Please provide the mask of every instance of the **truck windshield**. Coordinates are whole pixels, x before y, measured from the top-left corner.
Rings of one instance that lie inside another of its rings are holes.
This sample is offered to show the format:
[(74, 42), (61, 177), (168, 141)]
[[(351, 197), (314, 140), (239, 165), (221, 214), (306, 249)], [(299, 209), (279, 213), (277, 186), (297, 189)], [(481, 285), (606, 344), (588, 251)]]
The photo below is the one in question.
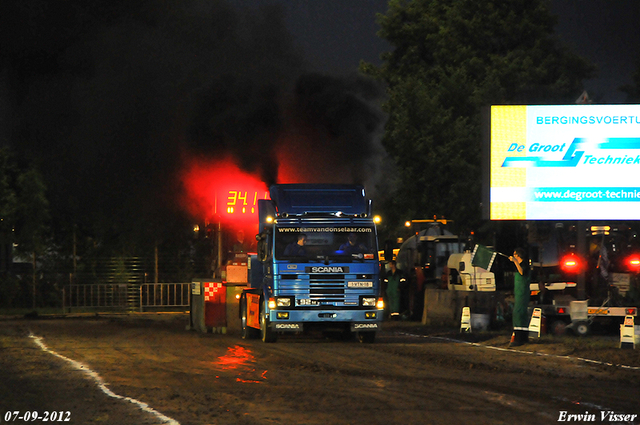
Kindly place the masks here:
[(276, 227), (275, 232), (275, 259), (285, 259), (299, 261), (343, 260), (376, 260), (377, 249), (374, 227), (328, 226), (322, 227)]

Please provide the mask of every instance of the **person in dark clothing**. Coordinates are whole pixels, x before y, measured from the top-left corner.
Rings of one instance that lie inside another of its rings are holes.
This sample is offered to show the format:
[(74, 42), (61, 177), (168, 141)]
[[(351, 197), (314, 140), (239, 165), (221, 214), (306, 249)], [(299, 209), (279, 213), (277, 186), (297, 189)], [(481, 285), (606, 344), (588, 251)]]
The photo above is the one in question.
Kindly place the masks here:
[(516, 267), (517, 271), (514, 276), (514, 297), (513, 322), (514, 338), (510, 346), (520, 346), (528, 342), (528, 332), (529, 320), (528, 307), (530, 299), (530, 267), (526, 259), (526, 255), (523, 248), (516, 248), (513, 255), (509, 257)]
[(241, 230), (237, 232), (236, 239), (237, 239), (233, 246), (232, 251), (234, 253), (245, 253), (248, 251), (247, 250), (244, 239), (245, 237), (244, 231)]
[(308, 237), (304, 234), (299, 234), (296, 242), (291, 243), (286, 247), (283, 255), (288, 256), (303, 256), (307, 255), (304, 246)]
[(400, 317), (402, 294), (406, 289), (406, 279), (403, 272), (397, 268), (396, 260), (393, 260), (389, 262), (390, 269), (385, 276), (384, 281), (385, 290), (389, 306), (389, 315), (392, 320), (396, 320)]
[(354, 233), (350, 233), (346, 242), (340, 246), (339, 251), (340, 251), (347, 255), (357, 254), (362, 253), (368, 253), (368, 248), (362, 244), (358, 242), (358, 236)]

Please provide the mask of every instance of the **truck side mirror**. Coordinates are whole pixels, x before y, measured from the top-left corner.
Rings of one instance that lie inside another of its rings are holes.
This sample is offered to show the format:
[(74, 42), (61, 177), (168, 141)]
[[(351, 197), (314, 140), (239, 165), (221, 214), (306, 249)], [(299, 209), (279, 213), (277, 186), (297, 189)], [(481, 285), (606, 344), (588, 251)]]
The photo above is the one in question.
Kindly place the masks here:
[(263, 239), (258, 240), (257, 248), (258, 260), (262, 262), (266, 261), (268, 258), (268, 246), (267, 242)]
[(264, 232), (256, 235), (257, 243), (257, 257), (260, 262), (264, 262), (268, 260), (270, 256), (270, 252), (268, 232)]
[(465, 262), (459, 262), (459, 266), (458, 268), (460, 272), (465, 271)]

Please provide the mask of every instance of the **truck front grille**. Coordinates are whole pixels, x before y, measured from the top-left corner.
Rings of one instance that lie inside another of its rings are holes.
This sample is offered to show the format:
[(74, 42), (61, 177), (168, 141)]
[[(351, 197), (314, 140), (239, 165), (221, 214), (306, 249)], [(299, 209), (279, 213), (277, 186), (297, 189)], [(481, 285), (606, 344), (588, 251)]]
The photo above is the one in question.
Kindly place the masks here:
[(310, 274), (310, 286), (309, 295), (310, 299), (320, 302), (345, 302), (345, 274)]
[(359, 305), (360, 301), (359, 297), (362, 292), (361, 288), (347, 288), (347, 280), (360, 279), (372, 279), (373, 275), (360, 275), (347, 279), (347, 274), (312, 274), (308, 275), (308, 279), (303, 279), (298, 275), (282, 274), (279, 285), (280, 295), (285, 296), (289, 295), (294, 297), (298, 300), (310, 300), (315, 303), (311, 305), (319, 305), (348, 306)]

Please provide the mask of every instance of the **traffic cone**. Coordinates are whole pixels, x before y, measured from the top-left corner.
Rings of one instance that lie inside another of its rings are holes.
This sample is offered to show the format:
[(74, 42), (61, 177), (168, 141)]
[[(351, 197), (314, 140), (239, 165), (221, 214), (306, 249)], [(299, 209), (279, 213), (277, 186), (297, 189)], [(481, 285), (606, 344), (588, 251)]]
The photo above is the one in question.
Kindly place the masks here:
[(511, 340), (509, 347), (516, 347), (521, 346), (528, 342), (528, 331), (517, 330), (513, 332)]

